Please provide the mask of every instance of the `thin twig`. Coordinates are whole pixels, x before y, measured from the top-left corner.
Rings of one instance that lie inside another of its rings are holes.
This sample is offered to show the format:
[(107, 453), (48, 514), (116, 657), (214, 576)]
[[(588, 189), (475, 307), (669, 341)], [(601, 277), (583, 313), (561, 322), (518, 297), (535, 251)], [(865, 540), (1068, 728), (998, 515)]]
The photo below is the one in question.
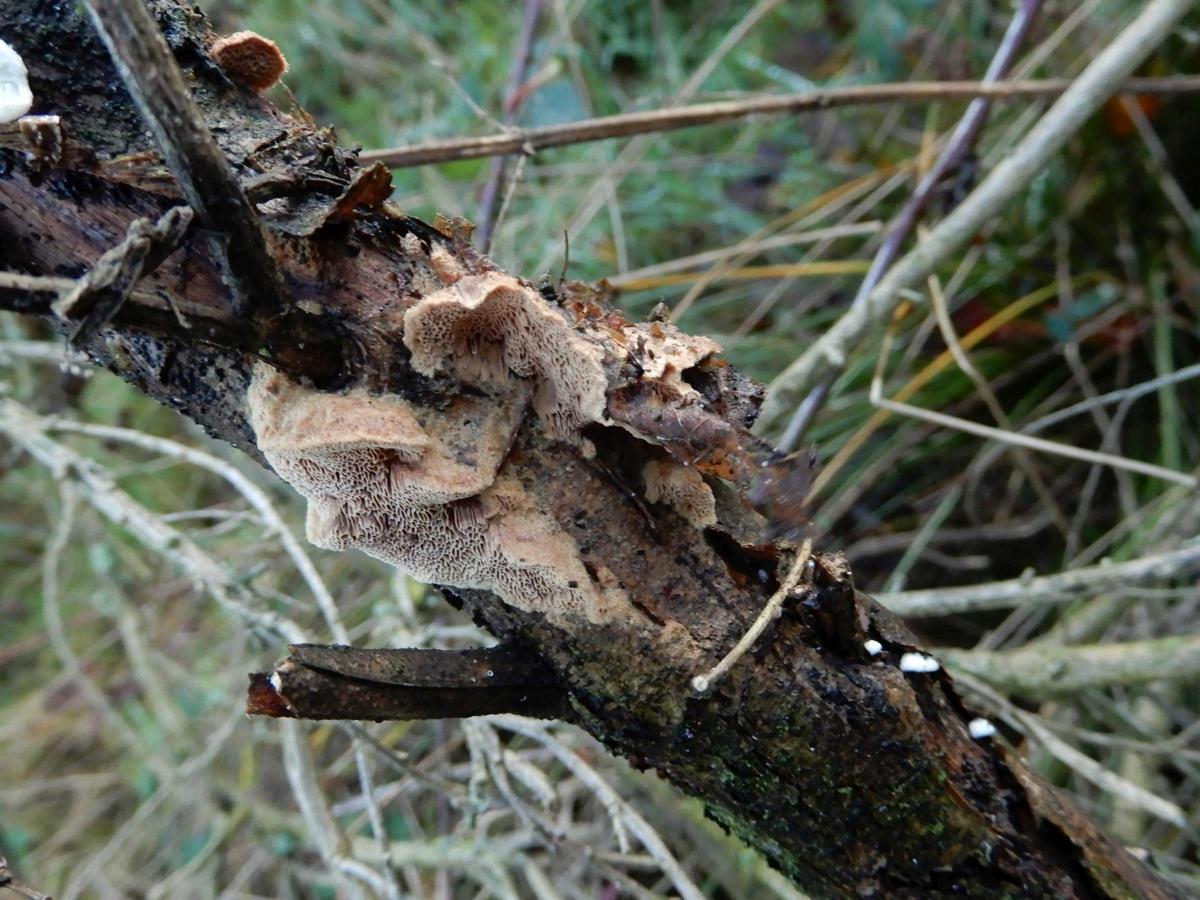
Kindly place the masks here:
[[(503, 121), (506, 126), (511, 126), (519, 106), (518, 94), (527, 77), (534, 38), (542, 11), (542, 0), (526, 0), (524, 17), (516, 49), (513, 55), (508, 84), (504, 94), (504, 108)], [(497, 210), (501, 194), (500, 188), (509, 163), (508, 156), (493, 157), (481, 196), (476, 235), (477, 244), (485, 254), (490, 252), (495, 225), (500, 219)], [(511, 180), (514, 185), (519, 177), (518, 173)]]
[(1102, 564), (1046, 576), (1028, 577), (968, 586), (911, 591), (880, 595), (876, 599), (898, 614), (911, 617), (926, 617), (1014, 607), (1023, 604), (1060, 602), (1118, 587), (1185, 576), (1200, 571), (1200, 541), (1195, 541), (1181, 548), (1120, 563)]
[(1151, 0), (1139, 16), (1088, 66), (1022, 140), (950, 214), (930, 231), (929, 238), (899, 260), (861, 303), (854, 305), (774, 381), (759, 421), (759, 428), (770, 427), (831, 370), (839, 367), (871, 328), (885, 320), (899, 301), (901, 291), (914, 285), (968, 241), (999, 209), (1028, 185), (1065, 143), (1167, 35), (1193, 4), (1188, 0)]
[(1003, 690), (1033, 698), (1074, 693), (1088, 688), (1140, 684), (1159, 681), (1189, 681), (1200, 677), (1200, 635), (1180, 635), (1153, 639), (1070, 647), (1039, 645), (1008, 651), (966, 650), (947, 648), (936, 650), (937, 657), (952, 668), (968, 672)]
[(11, 892), (29, 900), (53, 900), (50, 896), (33, 888), (16, 878), (12, 873), (5, 857), (0, 856), (0, 888)]
[(1097, 787), (1116, 796), (1177, 827), (1191, 829), (1186, 815), (1178, 804), (1164, 799), (1105, 768), (1098, 762), (1064, 741), (1047, 728), (1039, 717), (1016, 707), (970, 675), (960, 672), (957, 681), (972, 693), (981, 697), (1015, 728), (1024, 732), (1051, 755)]
[[(395, 169), (483, 157), (500, 156), (591, 142), (665, 132), (764, 115), (781, 115), (820, 111), (836, 107), (978, 99), (997, 101), (1061, 96), (1071, 85), (1070, 79), (1048, 79), (992, 84), (976, 81), (911, 82), (831, 88), (783, 95), (762, 96), (613, 115), (557, 125), (507, 131), (485, 136), (446, 139), (360, 153), (361, 164), (380, 162)], [(1171, 94), (1200, 92), (1200, 76), (1176, 76), (1130, 79), (1117, 89), (1123, 94)]]
[(491, 724), (525, 736), (540, 743), (589, 789), (605, 807), (617, 827), (627, 826), (656, 861), (679, 895), (687, 900), (703, 900), (704, 896), (684, 871), (653, 827), (601, 777), (599, 773), (574, 752), (566, 747), (538, 723), (521, 717), (506, 714), (490, 717)]
[[(53, 301), (32, 302), (20, 296), (42, 294), (64, 296), (76, 289), (78, 280), (55, 276), (38, 276), (0, 270), (0, 309), (35, 315), (54, 315)], [(240, 320), (233, 314), (220, 309), (173, 298), (169, 300), (162, 293), (134, 290), (128, 295), (127, 302), (154, 311), (182, 315), (185, 321), (199, 320), (213, 328), (230, 329), (239, 326)], [(175, 333), (187, 334), (187, 328), (176, 320)], [(16, 297), (11, 301), (4, 297), (6, 293)], [(244, 322), (240, 329), (244, 331)]]
[[(943, 151), (918, 184), (907, 202), (891, 223), (851, 305), (861, 305), (898, 256), (902, 247), (933, 194), (946, 176), (966, 160), (979, 137), (992, 107), (992, 99), (983, 95), (972, 101), (955, 128)], [(982, 83), (989, 86), (1000, 82), (1006, 75), (1040, 8), (1042, 0), (1024, 0), (1010, 22), (1005, 34), (986, 71)], [(829, 389), (841, 368), (840, 364), (831, 371), (800, 406), (780, 443), (780, 449), (785, 452), (798, 445), (829, 393)]]
[(734, 647), (715, 665), (705, 673), (694, 677), (691, 682), (691, 689), (698, 694), (703, 694), (709, 691), (721, 677), (729, 671), (745, 653), (749, 651), (769, 624), (777, 618), (786, 599), (790, 596), (802, 579), (812, 551), (812, 541), (810, 537), (803, 542), (786, 577), (779, 588), (764, 607), (752, 625)]
[(1003, 444), (1056, 455), (1146, 475), (1191, 488), (1200, 487), (1200, 477), (1153, 464), (1113, 454), (1076, 447), (1072, 445), (1030, 436), (1013, 431), (989, 426), (881, 397), (873, 388), (871, 398), (873, 406), (943, 427), (998, 441)]
[(87, 10), (116, 67), (118, 73), (156, 141), (171, 172), (190, 206), (197, 211), (205, 227), (225, 237), (225, 242), (217, 241), (217, 258), (226, 261), (240, 307), (259, 316), (273, 314), (285, 307), (282, 277), (268, 247), (257, 213), (249, 202), (229, 162), (217, 144), (189, 92), (181, 72), (144, 0), (86, 0)]

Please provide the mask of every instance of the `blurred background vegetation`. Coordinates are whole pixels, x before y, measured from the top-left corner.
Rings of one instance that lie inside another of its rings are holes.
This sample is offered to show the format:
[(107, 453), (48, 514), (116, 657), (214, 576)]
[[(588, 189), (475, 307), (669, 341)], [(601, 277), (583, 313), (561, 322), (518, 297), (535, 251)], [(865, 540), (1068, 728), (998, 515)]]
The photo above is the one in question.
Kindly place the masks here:
[[(245, 719), (240, 710), (245, 675), (281, 654), (281, 640), (235, 607), (283, 616), (316, 641), (338, 637), (313, 600), (328, 585), (349, 639), (360, 645), (462, 647), (488, 640), (431, 592), (366, 557), (302, 550), (280, 538), (274, 512), (302, 535), (303, 505), (268, 474), (114, 378), (67, 361), (60, 342), (37, 324), (0, 316), (0, 736), (0, 851), (24, 880), (57, 897), (641, 897), (689, 893), (731, 898), (799, 896), (654, 776), (633, 772), (574, 729), (500, 720), (301, 728)], [(1195, 475), (1200, 461), (1199, 326), (1200, 99), (1182, 96), (1110, 103), (934, 282), (960, 338), (978, 328), (968, 353), (980, 379), (938, 359), (946, 348), (925, 291), (914, 292), (887, 345), (876, 334), (850, 362), (810, 435), (830, 475), (813, 504), (819, 547), (847, 552), (861, 587), (876, 592), (977, 583), (1135, 558), (1194, 545), (1200, 524), (1196, 490), (1153, 477), (1034, 452), (1021, 459), (1002, 444), (875, 409), (867, 393), (879, 364), (888, 397), (993, 426), (990, 392), (1014, 429)], [(523, 165), (493, 239), (496, 262), (531, 279), (547, 272), (614, 283), (621, 307), (638, 317), (665, 299), (686, 329), (715, 335), (732, 361), (767, 383), (845, 309), (888, 221), (964, 108), (963, 102), (876, 106), (750, 121), (543, 152)], [(1157, 579), (912, 623), (932, 646), (952, 649), (976, 701), (1047, 777), (1073, 791), (1089, 814), (1189, 889), (1198, 890), (1200, 593), (1195, 576), (1169, 572)], [(979, 0), (791, 0), (762, 3), (546, 0), (512, 117), (528, 127), (697, 100), (896, 80), (979, 78), (1008, 22), (1012, 4)], [(336, 128), (344, 143), (378, 148), (498, 129), (523, 14), (520, 6), (472, 0), (205, 0), (219, 31), (253, 29), (280, 43), (292, 70), (271, 98)], [(1142, 6), (1125, 0), (1047, 0), (1015, 70), (1025, 78), (1077, 74)], [(395, 201), (410, 214), (477, 217), (487, 159), (397, 171)], [(1015, 143), (1048, 102), (1024, 100), (997, 105), (972, 162), (940, 191), (930, 215), (939, 216)], [(1028, 646), (1049, 660), (1066, 646), (1103, 647), (1111, 674), (1062, 692), (1047, 678), (1014, 687), (1006, 650)], [(1169, 679), (1119, 665), (1130, 643), (1172, 635), (1191, 640)], [(1200, 15), (1193, 15), (1143, 68), (1147, 76), (1198, 71)], [(1059, 409), (1115, 390), (1116, 401), (1058, 421), (1037, 422)], [(23, 450), (16, 429), (44, 441), (38, 459)]]

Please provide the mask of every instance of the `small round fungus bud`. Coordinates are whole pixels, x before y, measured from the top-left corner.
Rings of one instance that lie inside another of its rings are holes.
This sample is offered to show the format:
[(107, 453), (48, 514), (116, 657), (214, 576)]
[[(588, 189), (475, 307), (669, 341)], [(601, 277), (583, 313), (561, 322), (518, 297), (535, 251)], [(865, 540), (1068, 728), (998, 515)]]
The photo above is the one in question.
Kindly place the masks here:
[(879, 641), (872, 639), (868, 639), (863, 645), (866, 652), (871, 656), (879, 656), (883, 651), (883, 646)]
[(981, 740), (993, 737), (996, 732), (995, 726), (986, 718), (979, 717), (971, 720), (968, 724), (968, 730), (971, 737), (977, 740)]
[(241, 31), (217, 40), (210, 49), (210, 54), (232, 79), (256, 92), (261, 92), (274, 85), (288, 69), (285, 57), (274, 42), (254, 32)]
[(704, 694), (709, 688), (710, 684), (708, 678), (701, 676), (695, 676), (690, 683), (693, 691), (698, 694)]
[(0, 39), (0, 123), (14, 121), (25, 115), (32, 106), (32, 94), (28, 84), (27, 69), (20, 55), (4, 41)]
[(922, 653), (914, 652), (906, 652), (901, 657), (899, 664), (900, 670), (907, 673), (930, 673), (937, 672), (940, 668), (939, 662), (932, 657)]

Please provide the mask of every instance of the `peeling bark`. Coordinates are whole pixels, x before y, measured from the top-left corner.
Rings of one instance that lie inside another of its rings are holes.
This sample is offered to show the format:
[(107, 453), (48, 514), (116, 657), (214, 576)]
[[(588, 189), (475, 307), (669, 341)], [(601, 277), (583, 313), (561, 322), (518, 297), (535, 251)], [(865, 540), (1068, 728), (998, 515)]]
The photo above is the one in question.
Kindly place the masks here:
[[(660, 772), (813, 896), (1181, 897), (1086, 820), (1060, 793), (1044, 785), (998, 742), (970, 738), (968, 711), (946, 672), (904, 673), (896, 663), (916, 642), (897, 620), (856, 590), (843, 560), (816, 552), (809, 582), (785, 603), (781, 616), (709, 694), (696, 696), (688, 685), (736, 643), (776, 588), (789, 545), (771, 542), (796, 533), (795, 482), (805, 471), (744, 435), (757, 407), (757, 388), (718, 360), (696, 356), (679, 372), (645, 357), (656, 323), (628, 323), (580, 285), (543, 300), (577, 337), (602, 349), (607, 404), (575, 434), (549, 428), (530, 410), (512, 432), (502, 470), (574, 546), (587, 577), (625, 595), (641, 615), (600, 623), (515, 608), (483, 589), (446, 587), (446, 597), (545, 671), (545, 698), (635, 765)], [(170, 0), (150, 4), (206, 124), (261, 219), (266, 245), (283, 281), (284, 310), (250, 314), (226, 286), (210, 237), (193, 229), (98, 329), (79, 334), (92, 358), (262, 462), (245, 401), (253, 367), (261, 360), (314, 390), (346, 393), (351, 387), (400, 398), (416, 409), (440, 411), (487, 394), (463, 372), (415, 368), (404, 340), (404, 314), (455, 277), (497, 272), (471, 245), (463, 224), (426, 225), (380, 204), (382, 176), (337, 145), (333, 134), (280, 111), (233, 81), (207, 55), (213, 38), (199, 12)], [(141, 218), (156, 220), (185, 196), (170, 177), (103, 47), (71, 2), (0, 0), (0, 31), (29, 65), (35, 113), (60, 115), (65, 142), (52, 163), (25, 143), (17, 126), (0, 126), (0, 267), (39, 276), (79, 278)], [(714, 489), (717, 526), (699, 529), (666, 505), (645, 500), (642, 473), (650, 461), (695, 466)], [(0, 292), (0, 306), (50, 317), (54, 292), (28, 287)], [(428, 697), (410, 693), (412, 715), (429, 712)], [(495, 695), (480, 707), (458, 706), (462, 712), (507, 708)], [(269, 689), (260, 678), (251, 695), (270, 707)], [(396, 690), (452, 690), (452, 686), (392, 685)], [(374, 691), (380, 682), (358, 677), (356, 690)], [(868, 638), (883, 645), (877, 656), (863, 649)], [(303, 664), (301, 678), (329, 670)]]

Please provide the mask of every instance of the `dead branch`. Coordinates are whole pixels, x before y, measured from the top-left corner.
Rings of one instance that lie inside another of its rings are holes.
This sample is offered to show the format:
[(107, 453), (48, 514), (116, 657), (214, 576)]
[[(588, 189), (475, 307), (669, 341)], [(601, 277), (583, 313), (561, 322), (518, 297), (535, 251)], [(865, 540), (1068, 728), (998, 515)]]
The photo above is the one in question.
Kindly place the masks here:
[[(476, 158), (535, 152), (562, 146), (710, 125), (760, 116), (797, 114), (851, 106), (985, 99), (1002, 101), (1059, 97), (1072, 83), (1065, 79), (1047, 79), (990, 84), (977, 81), (914, 82), (822, 89), (792, 94), (723, 101), (599, 117), (565, 124), (524, 129), (515, 128), (498, 134), (431, 141), (403, 147), (365, 151), (359, 157), (364, 162), (380, 162), (394, 169)], [(1200, 76), (1173, 76), (1169, 77), (1128, 79), (1118, 90), (1130, 94), (1163, 94), (1190, 93), (1200, 90)]]
[(537, 718), (562, 718), (568, 712), (563, 693), (554, 686), (551, 674), (534, 655), (511, 648), (459, 651), (415, 649), (371, 650), (347, 647), (299, 644), (290, 646), (290, 656), (275, 665), (272, 674), (251, 674), (246, 707), (247, 714), (311, 719), (404, 720), (435, 718), (464, 718), (510, 712)]
[[(757, 411), (758, 388), (715, 356), (715, 345), (660, 322), (630, 322), (581, 284), (543, 292), (480, 257), (463, 222), (425, 225), (375, 203), (381, 182), (324, 132), (279, 111), (225, 77), (207, 56), (213, 39), (201, 15), (167, 0), (148, 4), (171, 34), (171, 51), (155, 35), (153, 52), (112, 39), (119, 68), (179, 66), (202, 126), (222, 126), (221, 154), (236, 178), (281, 190), (259, 223), (289, 295), (277, 316), (231, 305), (221, 283), (222, 253), (191, 239), (138, 282), (141, 293), (171, 297), (162, 310), (210, 309), (234, 318), (257, 348), (202, 343), (188, 328), (152, 334), (136, 290), (103, 329), (80, 337), (88, 353), (123, 377), (273, 467), (310, 499), (310, 537), (332, 547), (360, 547), (419, 572), (505, 644), (523, 648), (507, 687), (475, 688), (437, 656), (418, 678), (410, 651), (398, 666), (389, 658), (305, 647), (254, 688), (254, 700), (278, 715), (290, 705), (323, 715), (456, 714), (519, 706), (572, 720), (642, 768), (654, 768), (813, 896), (930, 896), (955, 885), (979, 896), (1172, 896), (1172, 890), (1037, 779), (999, 741), (975, 739), (970, 711), (943, 669), (904, 666), (917, 642), (894, 617), (858, 591), (844, 559), (814, 550), (810, 582), (703, 697), (687, 687), (743, 637), (778, 587), (789, 544), (770, 540), (775, 511), (796, 504), (779, 461), (746, 431)], [(82, 274), (139, 218), (155, 219), (178, 199), (160, 181), (89, 162), (145, 154), (144, 128), (102, 46), (69, 5), (0, 0), (0, 32), (41, 64), (30, 69), (34, 94), (92, 153), (62, 153), (51, 180), (22, 150), (0, 149), (0, 227), (5, 266), (44, 278)], [(645, 473), (649, 463), (701, 473), (683, 480), (707, 501), (702, 522), (677, 499), (648, 500)], [(78, 460), (70, 468), (123, 527), (147, 528), (144, 517)], [(65, 453), (12, 410), (3, 430), (24, 451), (61, 467)], [(148, 537), (184, 570), (205, 564), (196, 547), (160, 527)], [(49, 313), (48, 285), (9, 277), (10, 294), (44, 301), (23, 311)], [(138, 34), (112, 0), (113, 32)], [(338, 848), (319, 835), (325, 864), (338, 867)], [(235, 591), (215, 574), (203, 584), (218, 597)], [(83, 89), (67, 75), (83, 64), (94, 74)], [(257, 613), (240, 594), (224, 598), (241, 614)], [(297, 756), (303, 743), (285, 727), (285, 751)], [(546, 675), (520, 674), (534, 657)], [(163, 109), (142, 97), (149, 119)], [(466, 662), (477, 678), (482, 656)]]

